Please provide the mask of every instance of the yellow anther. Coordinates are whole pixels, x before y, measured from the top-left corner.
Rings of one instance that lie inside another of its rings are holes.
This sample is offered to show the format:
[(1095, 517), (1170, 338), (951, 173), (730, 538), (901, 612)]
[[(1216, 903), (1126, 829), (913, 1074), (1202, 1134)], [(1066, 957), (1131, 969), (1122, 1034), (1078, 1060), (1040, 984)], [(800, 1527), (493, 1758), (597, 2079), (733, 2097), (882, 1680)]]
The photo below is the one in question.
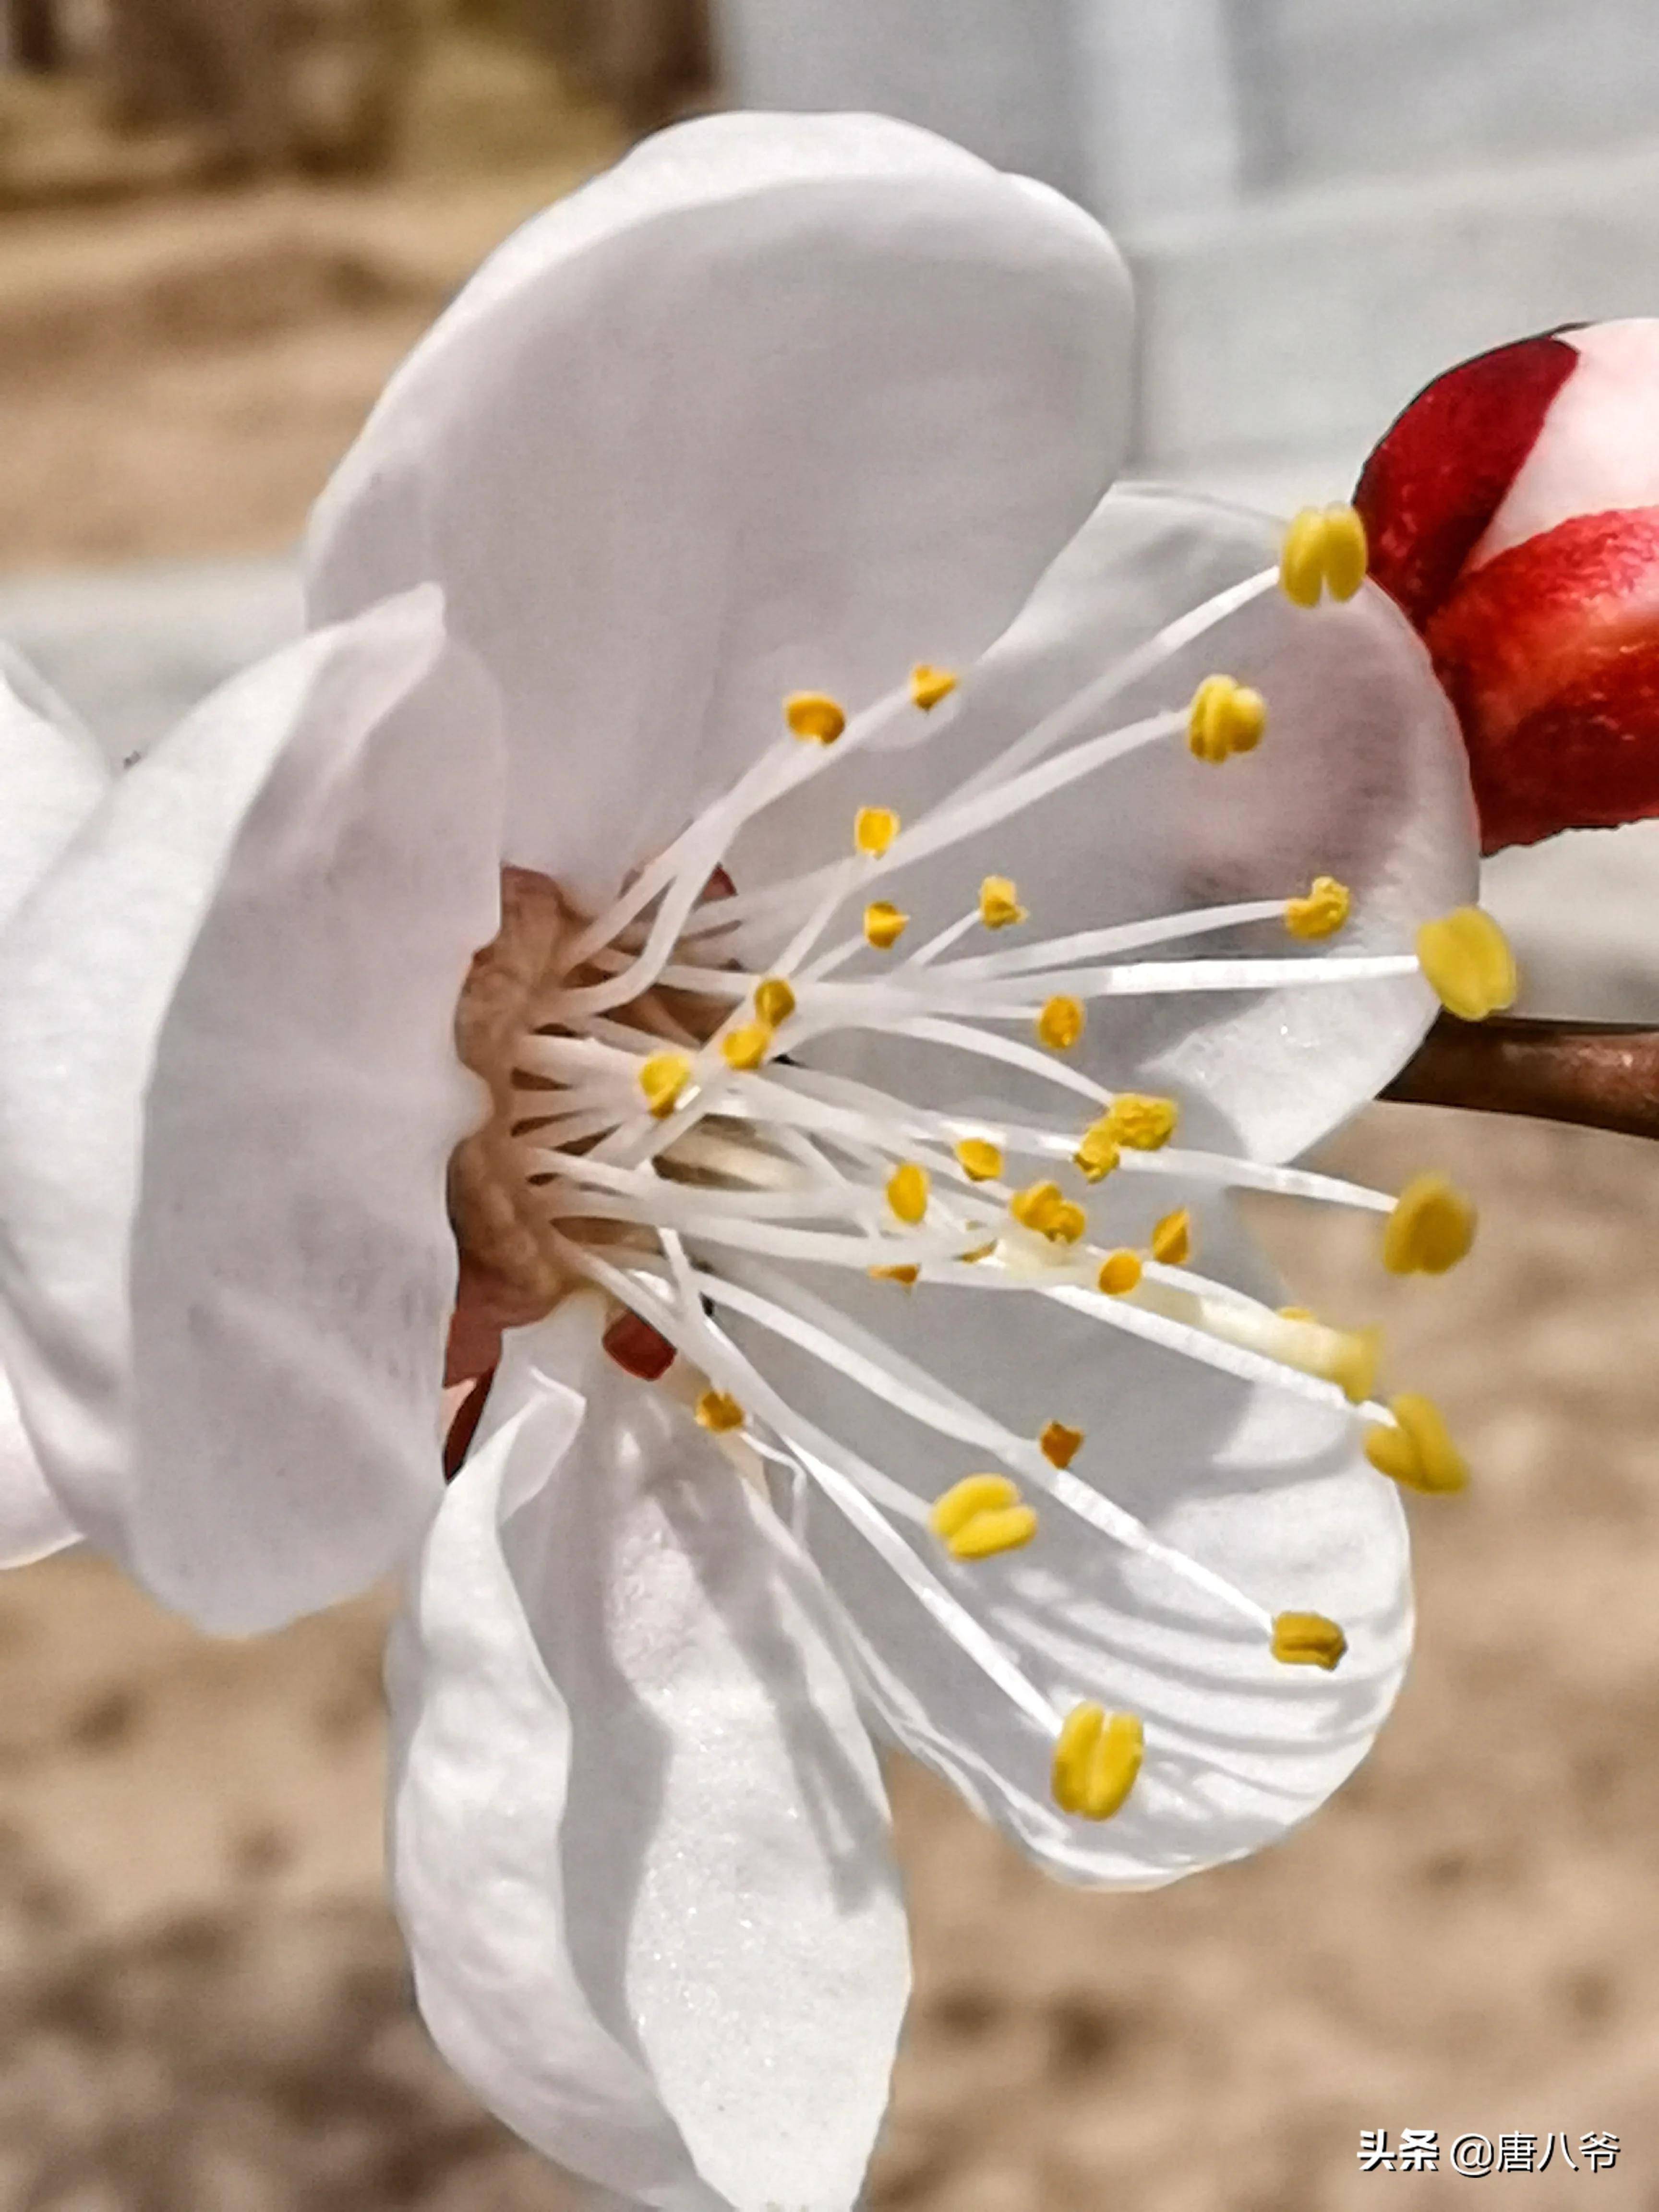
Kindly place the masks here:
[(1127, 1295), (1139, 1286), (1143, 1274), (1143, 1263), (1137, 1254), (1129, 1249), (1120, 1249), (1109, 1254), (1101, 1266), (1097, 1279), (1098, 1288), (1103, 1294), (1117, 1297)]
[(1260, 743), (1266, 727), (1266, 706), (1261, 694), (1218, 672), (1205, 678), (1194, 696), (1188, 712), (1188, 743), (1194, 756), (1206, 762), (1218, 764), (1233, 755), (1252, 751)]
[(1446, 1494), (1463, 1490), (1469, 1479), (1468, 1467), (1452, 1443), (1440, 1413), (1429, 1399), (1415, 1394), (1403, 1394), (1389, 1401), (1395, 1426), (1371, 1428), (1364, 1440), (1365, 1455), (1376, 1469), (1403, 1486), (1428, 1494)]
[(1029, 1544), (1037, 1532), (1038, 1520), (1036, 1510), (1022, 1503), (999, 1511), (980, 1513), (947, 1542), (947, 1548), (954, 1558), (963, 1562), (981, 1559)]
[(1063, 1052), (1074, 1047), (1083, 1034), (1085, 1018), (1085, 1006), (1075, 998), (1061, 994), (1051, 997), (1045, 1004), (1036, 1019), (1036, 1032), (1041, 1042), (1051, 1049)]
[(917, 665), (912, 671), (910, 684), (912, 699), (916, 707), (925, 712), (930, 710), (956, 689), (958, 679), (953, 672), (923, 663)]
[(1103, 1124), (1120, 1144), (1133, 1151), (1158, 1151), (1168, 1143), (1178, 1125), (1179, 1109), (1174, 1100), (1157, 1096), (1126, 1093), (1115, 1097)]
[(1429, 1171), (1412, 1178), (1403, 1188), (1387, 1222), (1382, 1242), (1383, 1266), (1392, 1273), (1444, 1273), (1466, 1256), (1471, 1248), (1478, 1221), (1474, 1203), (1443, 1175)]
[(896, 1168), (885, 1186), (886, 1199), (894, 1214), (907, 1225), (916, 1226), (925, 1218), (931, 1182), (927, 1170), (915, 1162), (903, 1162)]
[(1322, 510), (1304, 507), (1295, 515), (1287, 529), (1281, 552), (1279, 576), (1280, 588), (1285, 596), (1300, 607), (1311, 608), (1318, 603), (1323, 589), (1325, 523)]
[(797, 738), (828, 745), (836, 742), (846, 728), (846, 714), (838, 702), (827, 694), (806, 691), (792, 694), (785, 700), (785, 714), (788, 727)]
[(854, 823), (854, 842), (857, 852), (869, 857), (878, 857), (886, 853), (900, 831), (900, 818), (894, 810), (883, 806), (866, 806), (859, 810)]
[(988, 1473), (964, 1477), (935, 1500), (929, 1515), (930, 1527), (957, 1559), (976, 1560), (1029, 1543), (1036, 1532), (1037, 1516), (1034, 1510), (1022, 1503), (1017, 1486), (1006, 1476)]
[(1114, 1133), (1109, 1116), (1096, 1122), (1087, 1130), (1073, 1158), (1074, 1164), (1090, 1182), (1097, 1182), (1118, 1167), (1121, 1158), (1121, 1145)]
[(700, 1395), (694, 1410), (696, 1420), (705, 1429), (715, 1434), (728, 1433), (742, 1427), (746, 1417), (743, 1407), (736, 1399), (728, 1394), (712, 1389)]
[(981, 1139), (967, 1139), (957, 1143), (954, 1148), (955, 1157), (969, 1181), (977, 1182), (998, 1179), (1003, 1174), (1004, 1158), (1001, 1150), (994, 1143)]
[(693, 1072), (692, 1062), (684, 1053), (664, 1052), (650, 1054), (639, 1068), (638, 1081), (652, 1115), (662, 1119), (670, 1115)]
[(1420, 927), (1415, 947), (1424, 976), (1448, 1011), (1461, 1019), (1478, 1022), (1512, 1005), (1519, 984), (1510, 944), (1497, 922), (1479, 907), (1465, 907)]
[(1058, 1185), (1051, 1181), (1040, 1181), (1016, 1193), (1010, 1200), (1010, 1212), (1021, 1225), (1039, 1234), (1049, 1236), (1062, 1207), (1066, 1203)]
[(1295, 605), (1311, 609), (1326, 589), (1338, 600), (1348, 600), (1358, 592), (1367, 574), (1368, 550), (1364, 523), (1353, 507), (1340, 503), (1321, 509), (1307, 507), (1297, 514), (1288, 528), (1282, 551), (1279, 574), (1280, 588)]
[(1316, 1665), (1328, 1671), (1334, 1671), (1347, 1650), (1346, 1638), (1339, 1625), (1323, 1616), (1312, 1613), (1286, 1612), (1277, 1615), (1272, 1626), (1272, 1656), (1283, 1663)]
[(873, 902), (866, 907), (863, 917), (863, 931), (867, 942), (875, 949), (884, 951), (891, 949), (908, 925), (909, 916), (890, 902)]
[(1304, 941), (1316, 941), (1334, 935), (1346, 923), (1351, 909), (1351, 895), (1346, 886), (1330, 876), (1316, 877), (1307, 895), (1287, 901), (1284, 915), (1285, 928), (1292, 937)]
[(757, 1021), (729, 1032), (720, 1041), (721, 1054), (727, 1065), (735, 1071), (749, 1073), (761, 1066), (772, 1042), (773, 1031), (765, 1021)]
[(997, 1240), (994, 1239), (963, 1253), (959, 1256), (961, 1261), (965, 1264), (976, 1263), (992, 1256), (997, 1249)]
[(1107, 1715), (1098, 1705), (1083, 1704), (1073, 1708), (1062, 1726), (1054, 1755), (1051, 1785), (1054, 1800), (1064, 1811), (1089, 1819), (1103, 1821), (1118, 1812), (1128, 1797), (1140, 1770), (1144, 1753), (1144, 1729), (1139, 1719), (1128, 1714)]
[(1085, 1432), (1056, 1420), (1050, 1420), (1045, 1426), (1038, 1439), (1039, 1449), (1049, 1463), (1062, 1470), (1068, 1467), (1085, 1441)]
[(1325, 512), (1324, 562), (1326, 587), (1338, 601), (1347, 601), (1358, 592), (1368, 573), (1369, 550), (1364, 524), (1356, 507), (1346, 502), (1328, 506)]
[(908, 1288), (913, 1286), (920, 1277), (920, 1267), (915, 1263), (902, 1263), (890, 1266), (871, 1266), (866, 1272), (871, 1279), (895, 1281)]
[(1054, 1210), (1046, 1233), (1051, 1242), (1068, 1243), (1079, 1243), (1087, 1232), (1088, 1218), (1085, 1210), (1074, 1201), (1063, 1199)]
[(1150, 1242), (1151, 1256), (1162, 1264), (1175, 1267), (1184, 1266), (1192, 1252), (1192, 1231), (1190, 1213), (1187, 1208), (1180, 1208), (1165, 1216), (1154, 1225)]
[(785, 978), (772, 976), (763, 979), (757, 988), (754, 995), (756, 1010), (760, 1020), (775, 1029), (794, 1012), (797, 1002), (793, 988)]
[(1014, 882), (1004, 877), (990, 876), (982, 880), (980, 895), (980, 916), (984, 927), (998, 929), (1022, 922), (1028, 918), (1027, 910), (1019, 903)]
[(930, 1528), (936, 1535), (947, 1541), (981, 1512), (1002, 1510), (1019, 1504), (1020, 1492), (1012, 1478), (995, 1473), (979, 1473), (961, 1479), (933, 1503), (929, 1516)]
[(1277, 1309), (1280, 1318), (1291, 1321), (1303, 1322), (1314, 1322), (1316, 1317), (1313, 1310), (1304, 1306), (1291, 1304)]

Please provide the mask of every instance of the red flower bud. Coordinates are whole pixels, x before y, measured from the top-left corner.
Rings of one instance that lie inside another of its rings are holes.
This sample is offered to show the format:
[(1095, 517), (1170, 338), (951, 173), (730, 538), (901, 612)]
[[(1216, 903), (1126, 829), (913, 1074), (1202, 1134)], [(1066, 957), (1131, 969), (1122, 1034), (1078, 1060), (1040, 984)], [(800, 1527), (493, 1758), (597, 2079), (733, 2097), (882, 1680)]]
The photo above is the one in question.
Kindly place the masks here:
[(1370, 541), (1371, 573), (1419, 629), (1462, 723), (1486, 851), (1540, 839), (1568, 827), (1609, 826), (1659, 813), (1659, 319), (1632, 319), (1563, 331), (1494, 349), (1438, 377), (1403, 412), (1367, 460), (1355, 496)]

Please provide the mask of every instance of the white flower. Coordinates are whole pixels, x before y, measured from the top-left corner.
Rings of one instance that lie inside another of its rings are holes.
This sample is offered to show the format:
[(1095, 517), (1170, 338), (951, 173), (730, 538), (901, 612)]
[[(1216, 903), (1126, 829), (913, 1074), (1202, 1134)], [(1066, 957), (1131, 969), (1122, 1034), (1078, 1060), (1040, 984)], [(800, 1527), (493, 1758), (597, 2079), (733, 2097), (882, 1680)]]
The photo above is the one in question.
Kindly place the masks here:
[[(1379, 592), (1292, 604), (1358, 581), (1344, 522), (1299, 524), (1283, 592), (1273, 526), (1210, 503), (1107, 489), (1127, 438), (1127, 288), (1104, 234), (1058, 198), (896, 124), (740, 116), (670, 131), (504, 246), (398, 374), (320, 507), (309, 556), (315, 634), (224, 691), (106, 793), (0, 939), (0, 1274), (6, 1360), (40, 1467), (71, 1522), (210, 1626), (252, 1628), (332, 1599), (425, 1542), (392, 1654), (394, 1887), (434, 2034), (499, 2112), (612, 2198), (667, 2209), (848, 2206), (879, 2118), (907, 1985), (903, 1933), (868, 1723), (919, 1753), (1051, 1869), (1088, 1882), (1154, 1884), (1272, 1841), (1316, 1806), (1362, 1757), (1401, 1680), (1411, 1621), (1404, 1527), (1389, 1471), (1431, 1486), (1458, 1469), (1423, 1401), (1372, 1404), (1369, 1339), (1284, 1314), (1229, 1209), (1242, 1188), (1390, 1211), (1390, 1200), (1283, 1164), (1376, 1091), (1433, 1014), (1416, 934), (1474, 894), (1476, 842), (1458, 736), (1416, 639)], [(459, 1243), (459, 1370), (500, 1363), (472, 1451), (442, 1502), (434, 1426)], [(1466, 915), (1422, 940), (1441, 989), (1501, 997), (1503, 950)], [(1425, 1184), (1390, 1218), (1395, 1261), (1441, 1265), (1468, 1241), (1458, 1200)]]

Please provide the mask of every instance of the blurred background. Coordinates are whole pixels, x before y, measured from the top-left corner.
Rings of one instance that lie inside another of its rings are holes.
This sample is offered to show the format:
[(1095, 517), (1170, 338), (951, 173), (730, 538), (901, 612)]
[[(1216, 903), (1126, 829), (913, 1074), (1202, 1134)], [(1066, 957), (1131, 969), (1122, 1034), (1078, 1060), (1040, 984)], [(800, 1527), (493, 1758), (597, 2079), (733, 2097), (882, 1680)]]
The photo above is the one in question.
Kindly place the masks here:
[[(1367, 447), (1429, 374), (1484, 345), (1564, 321), (1659, 311), (1659, 15), (1651, 0), (5, 0), (0, 91), (0, 629), (121, 739), (137, 744), (298, 620), (287, 548), (390, 368), (484, 252), (520, 218), (673, 116), (714, 105), (871, 106), (915, 117), (1082, 198), (1121, 235), (1140, 287), (1143, 382), (1137, 468), (1285, 508), (1344, 494)], [(1260, 1226), (1307, 1303), (1389, 1327), (1395, 1373), (1442, 1399), (1478, 1473), (1469, 1498), (1417, 1509), (1422, 1656), (1379, 1752), (1320, 1819), (1263, 1859), (1147, 1897), (1086, 1898), (1045, 1885), (913, 1769), (892, 1772), (918, 1944), (919, 1992), (870, 2203), (884, 2212), (1317, 2212), (1461, 2197), (1457, 2175), (1361, 2173), (1359, 2130), (1619, 2136), (1613, 2171), (1494, 2174), (1483, 2186), (1541, 2208), (1659, 2203), (1659, 1158), (1633, 1140), (1377, 1107), (1329, 1148), (1341, 1169), (1382, 1179), (1443, 1164), (1481, 1200), (1483, 1240), (1449, 1281), (1383, 1285), (1358, 1231), (1264, 1209)], [(0, 1580), (0, 2208), (33, 2212), (562, 2212), (559, 2182), (475, 2109), (424, 2043), (380, 1888), (381, 1594), (264, 1643), (215, 1644), (183, 1631), (97, 1563), (72, 1557)], [(1659, 860), (1641, 830), (1573, 839), (1498, 863), (1490, 894), (1522, 943), (1535, 1006), (1659, 1018)]]

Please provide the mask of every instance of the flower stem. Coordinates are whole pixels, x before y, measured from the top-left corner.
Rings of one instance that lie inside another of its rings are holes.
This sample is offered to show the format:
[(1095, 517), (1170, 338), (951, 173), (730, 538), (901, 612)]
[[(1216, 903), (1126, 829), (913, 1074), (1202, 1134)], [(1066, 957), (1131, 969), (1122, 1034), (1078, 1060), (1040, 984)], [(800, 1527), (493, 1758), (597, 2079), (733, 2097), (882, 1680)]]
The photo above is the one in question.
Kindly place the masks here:
[(1505, 1016), (1472, 1024), (1443, 1013), (1412, 1060), (1382, 1096), (1391, 1100), (1447, 1105), (1594, 1127), (1634, 1135), (1659, 1138), (1659, 1030), (1639, 1024), (1589, 1023)]

